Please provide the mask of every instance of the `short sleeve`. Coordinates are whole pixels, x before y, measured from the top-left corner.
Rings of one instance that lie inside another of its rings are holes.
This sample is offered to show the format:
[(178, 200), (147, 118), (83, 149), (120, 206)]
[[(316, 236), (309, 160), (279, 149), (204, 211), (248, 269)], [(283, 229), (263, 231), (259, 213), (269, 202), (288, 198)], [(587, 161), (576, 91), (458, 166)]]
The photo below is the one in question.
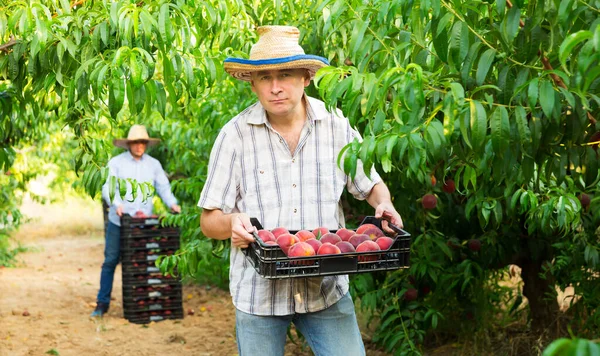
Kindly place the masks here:
[(236, 149), (236, 137), (226, 131), (227, 125), (220, 132), (213, 146), (210, 157), (207, 178), (198, 203), (199, 207), (209, 210), (219, 209), (225, 213), (231, 213), (235, 206), (238, 186), (238, 182), (240, 178), (240, 166), (237, 162), (239, 158)]
[[(349, 175), (346, 184), (347, 189), (357, 200), (363, 200), (367, 198), (375, 185), (381, 181), (381, 178), (373, 166), (370, 171), (370, 177), (367, 176), (364, 171), (362, 162), (358, 159), (356, 173), (354, 180)], [(348, 137), (350, 138), (349, 142), (352, 142), (356, 137), (360, 142), (363, 139), (357, 131), (348, 126)]]

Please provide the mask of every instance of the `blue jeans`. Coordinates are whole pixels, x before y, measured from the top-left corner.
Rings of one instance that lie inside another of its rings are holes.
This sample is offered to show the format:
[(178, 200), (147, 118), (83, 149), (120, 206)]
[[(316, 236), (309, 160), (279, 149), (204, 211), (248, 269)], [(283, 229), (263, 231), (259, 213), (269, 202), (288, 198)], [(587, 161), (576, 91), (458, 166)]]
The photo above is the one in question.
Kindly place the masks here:
[(105, 237), (104, 261), (101, 268), (100, 287), (97, 297), (97, 302), (109, 305), (110, 303), (114, 277), (114, 273), (120, 259), (120, 227), (111, 222), (107, 222)]
[(247, 314), (236, 309), (236, 337), (240, 356), (252, 356), (256, 355), (273, 356), (284, 355), (284, 348), (286, 341), (286, 333), (291, 321), (305, 338), (311, 349), (316, 356), (364, 356), (365, 352), (363, 341), (357, 323), (353, 301), (348, 293), (335, 304), (326, 309), (311, 313), (300, 313), (284, 316), (263, 316)]

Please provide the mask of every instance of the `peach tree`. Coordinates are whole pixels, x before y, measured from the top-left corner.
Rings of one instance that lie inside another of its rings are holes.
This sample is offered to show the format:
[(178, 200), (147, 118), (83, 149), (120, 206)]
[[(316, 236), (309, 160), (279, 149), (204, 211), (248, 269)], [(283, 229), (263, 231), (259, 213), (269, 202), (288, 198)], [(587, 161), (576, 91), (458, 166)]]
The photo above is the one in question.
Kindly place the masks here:
[[(359, 159), (368, 167), (375, 164), (383, 176), (413, 238), (410, 270), (384, 274), (367, 274), (353, 278), (354, 293), (379, 322), (375, 341), (398, 353), (416, 353), (425, 336), (454, 334), (457, 324), (468, 330), (496, 325), (496, 314), (508, 320), (525, 310), (535, 331), (551, 326), (562, 314), (583, 337), (599, 329), (597, 272), (599, 261), (598, 157), (599, 75), (599, 1), (472, 1), (424, 0), (378, 1), (338, 0), (210, 1), (172, 0), (134, 1), (0, 0), (0, 171), (10, 172), (19, 149), (39, 144), (56, 133), (69, 136), (63, 152), (51, 155), (41, 149), (39, 155), (68, 166), (81, 177), (77, 184), (93, 197), (106, 179), (105, 163), (114, 152), (110, 138), (125, 135), (130, 124), (143, 123), (164, 142), (152, 152), (170, 173), (174, 189), (184, 206), (184, 213), (168, 220), (181, 226), (184, 246), (175, 257), (161, 259), (161, 267), (201, 281), (227, 285), (227, 244), (203, 238), (198, 225), (200, 211), (195, 207), (205, 179), (208, 156), (219, 127), (254, 100), (248, 86), (226, 76), (221, 63), (228, 56), (246, 56), (256, 37), (253, 27), (264, 24), (294, 24), (300, 28), (305, 51), (327, 57), (333, 65), (320, 71), (308, 94), (322, 98), (331, 108), (339, 107), (365, 138), (348, 146), (340, 157), (340, 166), (352, 175)], [(499, 285), (510, 264), (521, 267), (522, 295)], [(559, 312), (555, 289), (573, 285), (576, 297), (566, 313)], [(372, 210), (352, 200), (343, 201), (350, 224)], [(121, 182), (112, 182), (114, 194), (123, 194)], [(16, 206), (2, 216), (18, 216)], [(138, 194), (149, 193), (140, 184)]]

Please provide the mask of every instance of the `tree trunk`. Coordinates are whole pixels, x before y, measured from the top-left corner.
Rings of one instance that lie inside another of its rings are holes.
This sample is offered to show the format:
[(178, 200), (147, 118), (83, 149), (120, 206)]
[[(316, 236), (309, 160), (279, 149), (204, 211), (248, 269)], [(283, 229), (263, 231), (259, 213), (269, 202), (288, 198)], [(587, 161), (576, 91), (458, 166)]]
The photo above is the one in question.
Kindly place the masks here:
[(529, 304), (531, 324), (532, 330), (540, 332), (549, 329), (557, 320), (559, 310), (559, 306), (555, 296), (551, 298), (551, 295), (555, 295), (551, 276), (547, 276), (544, 280), (540, 275), (542, 271), (542, 265), (543, 261), (524, 258), (518, 263), (522, 269), (521, 276), (524, 283), (523, 294), (528, 300)]

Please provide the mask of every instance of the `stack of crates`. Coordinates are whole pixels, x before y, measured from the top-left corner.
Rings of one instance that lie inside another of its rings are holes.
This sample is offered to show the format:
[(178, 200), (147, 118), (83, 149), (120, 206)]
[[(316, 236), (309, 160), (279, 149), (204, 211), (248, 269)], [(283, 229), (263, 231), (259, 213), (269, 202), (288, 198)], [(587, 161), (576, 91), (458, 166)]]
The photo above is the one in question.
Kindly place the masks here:
[(124, 215), (121, 220), (121, 245), (123, 300), (124, 317), (132, 323), (141, 324), (169, 319), (183, 319), (182, 287), (178, 278), (162, 274), (155, 264), (156, 259), (161, 255), (172, 255), (180, 248), (179, 228), (162, 226), (158, 218), (137, 218)]

